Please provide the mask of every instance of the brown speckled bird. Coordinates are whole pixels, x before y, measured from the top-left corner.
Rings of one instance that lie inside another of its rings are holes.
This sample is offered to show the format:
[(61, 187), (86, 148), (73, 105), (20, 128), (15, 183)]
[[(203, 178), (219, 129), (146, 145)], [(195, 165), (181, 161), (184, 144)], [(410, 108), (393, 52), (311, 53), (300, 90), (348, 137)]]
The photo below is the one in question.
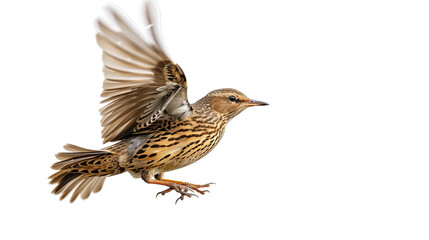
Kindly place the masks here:
[(98, 150), (92, 150), (68, 144), (63, 147), (70, 152), (60, 152), (56, 156), (60, 161), (51, 166), (58, 171), (50, 177), (52, 183), (57, 185), (52, 193), (61, 194), (61, 200), (75, 189), (70, 200), (72, 202), (80, 195), (84, 200), (93, 192), (99, 192), (106, 178), (126, 171), (135, 177), (141, 177), (145, 182), (167, 186), (167, 189), (159, 193), (163, 195), (173, 190), (181, 194), (177, 200), (196, 195), (191, 192), (203, 194), (208, 190), (200, 190), (210, 184), (199, 185), (178, 181), (165, 179), (163, 173), (184, 167), (199, 160), (213, 149), (221, 139), (226, 125), (231, 119), (248, 107), (253, 106), (268, 105), (263, 102), (251, 100), (242, 93), (234, 89), (220, 89), (211, 92), (194, 104), (189, 104), (187, 97), (187, 85), (185, 76), (181, 68), (167, 57), (162, 42), (159, 23), (156, 17), (156, 3), (150, 2), (145, 5), (147, 25), (147, 34), (138, 33), (129, 21), (115, 9), (109, 8), (112, 21), (111, 25), (101, 20), (97, 20), (99, 31), (96, 36), (98, 44), (103, 50), (104, 73), (105, 77), (101, 96), (105, 99), (101, 103), (108, 103), (100, 110), (102, 117), (102, 136), (105, 142), (118, 142), (114, 145)]

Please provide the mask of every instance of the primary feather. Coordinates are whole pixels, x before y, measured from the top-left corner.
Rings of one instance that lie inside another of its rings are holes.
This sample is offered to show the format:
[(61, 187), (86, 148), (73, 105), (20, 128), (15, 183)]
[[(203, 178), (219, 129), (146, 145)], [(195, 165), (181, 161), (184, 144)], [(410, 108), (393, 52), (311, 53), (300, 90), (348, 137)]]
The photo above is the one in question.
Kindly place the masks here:
[(176, 118), (184, 119), (191, 113), (192, 109), (187, 99), (187, 88), (186, 79), (181, 68), (170, 60), (164, 50), (159, 21), (157, 21), (156, 3), (148, 2), (146, 7), (146, 17), (149, 33), (145, 35), (139, 33), (126, 17), (113, 8), (108, 8), (115, 28), (120, 30), (114, 30), (102, 20), (98, 20), (99, 33), (97, 35), (97, 43), (103, 50), (104, 75), (103, 92), (101, 96), (105, 98), (102, 102), (107, 104), (100, 110), (102, 117), (101, 123), (103, 127), (102, 136), (105, 142), (122, 140), (135, 132), (140, 131), (160, 119)]

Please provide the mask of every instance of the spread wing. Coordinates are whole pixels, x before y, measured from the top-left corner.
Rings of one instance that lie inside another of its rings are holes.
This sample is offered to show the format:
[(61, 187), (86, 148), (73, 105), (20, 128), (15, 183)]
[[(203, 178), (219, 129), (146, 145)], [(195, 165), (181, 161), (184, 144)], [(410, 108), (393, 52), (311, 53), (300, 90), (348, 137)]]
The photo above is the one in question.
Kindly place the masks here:
[(101, 103), (108, 103), (100, 110), (102, 117), (101, 123), (103, 127), (102, 134), (105, 143), (122, 139), (149, 126), (158, 119), (166, 119), (171, 118), (184, 119), (191, 113), (192, 109), (187, 99), (187, 87), (185, 75), (179, 66), (171, 61), (165, 53), (160, 32), (160, 25), (156, 18), (158, 11), (156, 4), (149, 1), (145, 6), (145, 12), (147, 23), (147, 34), (138, 33), (125, 17), (112, 7), (108, 8), (112, 19), (112, 25), (108, 24), (101, 20), (97, 20), (99, 31), (97, 35), (97, 43), (103, 50), (104, 76), (103, 91), (101, 95), (104, 99)]

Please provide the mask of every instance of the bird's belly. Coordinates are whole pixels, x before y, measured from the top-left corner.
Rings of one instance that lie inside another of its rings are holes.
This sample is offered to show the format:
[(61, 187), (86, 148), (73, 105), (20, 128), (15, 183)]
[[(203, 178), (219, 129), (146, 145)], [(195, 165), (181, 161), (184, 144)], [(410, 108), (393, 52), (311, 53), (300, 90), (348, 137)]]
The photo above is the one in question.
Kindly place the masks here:
[(199, 140), (187, 141), (180, 142), (177, 146), (171, 153), (171, 158), (164, 162), (160, 161), (160, 163), (155, 167), (161, 172), (165, 172), (174, 170), (185, 167), (197, 161), (203, 157), (215, 147), (218, 142), (216, 139), (211, 136), (207, 136), (207, 137)]
[(213, 132), (205, 134), (195, 134), (181, 135), (173, 137), (165, 137), (161, 135), (148, 140), (126, 163), (123, 167), (134, 175), (143, 171), (155, 170), (157, 172), (167, 172), (187, 166), (199, 160), (211, 151), (218, 143), (222, 135), (223, 131), (219, 132)]

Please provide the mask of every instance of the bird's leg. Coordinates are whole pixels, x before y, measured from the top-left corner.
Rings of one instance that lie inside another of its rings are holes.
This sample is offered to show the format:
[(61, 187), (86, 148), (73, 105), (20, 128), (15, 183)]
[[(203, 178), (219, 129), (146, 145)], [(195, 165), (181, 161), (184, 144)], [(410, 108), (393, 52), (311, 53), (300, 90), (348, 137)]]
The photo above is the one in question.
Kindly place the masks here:
[[(185, 186), (203, 195), (206, 193), (204, 192), (210, 192), (207, 190), (201, 190), (198, 188), (209, 187), (210, 185), (211, 184), (215, 184), (214, 182), (202, 185), (192, 184), (187, 182), (177, 181), (178, 180), (163, 179), (164, 175), (163, 173), (159, 173), (155, 175), (155, 179), (178, 184)], [(163, 195), (166, 193), (162, 194)]]
[[(210, 183), (202, 185), (194, 184), (193, 184), (186, 182), (179, 181), (166, 179), (160, 179), (163, 181), (174, 183), (184, 186), (185, 186), (203, 195), (207, 192), (211, 192), (208, 190), (200, 190), (199, 188), (209, 187), (211, 185), (209, 184), (214, 184), (216, 183)], [(162, 195), (164, 195), (163, 193)]]
[(156, 184), (163, 185), (169, 187), (169, 188), (163, 191), (159, 192), (156, 196), (160, 195), (159, 194), (163, 195), (173, 190), (174, 190), (180, 194), (181, 196), (176, 200), (176, 204), (179, 199), (182, 200), (183, 200), (185, 196), (190, 198), (191, 197), (193, 196), (198, 197), (198, 196), (192, 193), (189, 193), (189, 191), (194, 191), (186, 186), (175, 183), (168, 182), (160, 180), (152, 179), (150, 179), (145, 182), (152, 184)]
[[(181, 196), (176, 200), (176, 204), (178, 200), (184, 200), (185, 196), (190, 198), (190, 197), (194, 196), (198, 197), (198, 196), (188, 191), (193, 192), (193, 191), (190, 187), (178, 183), (165, 181), (161, 179), (153, 179), (152, 180), (151, 175), (146, 172), (142, 172), (141, 178), (147, 183), (152, 184), (156, 184), (163, 185), (169, 187), (169, 188), (163, 191), (159, 192), (156, 196), (160, 195), (159, 194), (163, 195), (173, 190), (177, 191)], [(159, 178), (159, 175), (155, 177)]]
[(198, 197), (198, 196), (192, 193), (188, 193), (191, 192), (196, 191), (201, 194), (206, 194), (204, 193), (209, 191), (207, 190), (203, 191), (198, 188), (207, 187), (211, 184), (215, 184), (213, 183), (212, 183), (201, 185), (192, 184), (185, 182), (178, 181), (166, 179), (163, 179), (163, 174), (156, 174), (154, 179), (151, 178), (151, 175), (146, 172), (142, 172), (142, 179), (146, 182), (152, 184), (156, 184), (163, 185), (169, 187), (169, 188), (163, 191), (159, 192), (156, 196), (160, 195), (158, 194), (164, 195), (174, 190), (180, 194), (181, 195), (176, 201), (180, 200), (184, 200), (185, 195), (186, 196), (190, 198), (190, 197), (194, 196)]

